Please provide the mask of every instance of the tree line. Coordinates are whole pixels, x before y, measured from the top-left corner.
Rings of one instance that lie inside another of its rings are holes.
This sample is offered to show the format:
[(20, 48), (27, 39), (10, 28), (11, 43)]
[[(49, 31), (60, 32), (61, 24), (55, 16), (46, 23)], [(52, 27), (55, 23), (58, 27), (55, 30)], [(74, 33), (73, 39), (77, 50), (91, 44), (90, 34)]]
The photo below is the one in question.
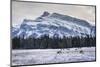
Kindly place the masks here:
[(96, 37), (91, 37), (93, 36), (88, 35), (85, 37), (81, 37), (83, 36), (79, 37), (80, 36), (75, 37), (70, 37), (72, 36), (68, 37), (63, 36), (63, 38), (60, 38), (56, 36), (57, 37), (53, 36), (52, 38), (47, 35), (43, 35), (45, 36), (42, 36), (38, 38), (33, 37), (25, 38), (23, 37), (25, 36), (21, 37), (16, 37), (12, 38), (12, 48), (15, 49), (58, 49), (62, 48), (60, 49), (66, 48), (81, 47), (91, 47), (96, 45)]

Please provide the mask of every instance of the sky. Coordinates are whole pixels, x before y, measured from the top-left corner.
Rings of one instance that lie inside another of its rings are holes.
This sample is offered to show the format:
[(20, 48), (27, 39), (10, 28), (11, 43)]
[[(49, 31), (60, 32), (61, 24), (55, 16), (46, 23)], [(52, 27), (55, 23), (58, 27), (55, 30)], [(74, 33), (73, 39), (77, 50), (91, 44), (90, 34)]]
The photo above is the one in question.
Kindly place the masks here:
[(50, 13), (55, 13), (53, 12), (59, 13), (64, 15), (68, 15), (74, 17), (85, 20), (91, 23), (91, 24), (95, 24), (95, 7), (93, 6), (85, 6), (75, 5), (71, 5), (65, 4), (67, 5), (63, 4), (57, 4), (43, 3), (29, 2), (23, 2), (13, 1), (12, 4), (12, 25), (17, 25), (22, 23), (23, 21), (23, 19), (33, 19), (33, 20), (37, 18), (38, 17), (43, 14), (44, 11), (48, 11)]

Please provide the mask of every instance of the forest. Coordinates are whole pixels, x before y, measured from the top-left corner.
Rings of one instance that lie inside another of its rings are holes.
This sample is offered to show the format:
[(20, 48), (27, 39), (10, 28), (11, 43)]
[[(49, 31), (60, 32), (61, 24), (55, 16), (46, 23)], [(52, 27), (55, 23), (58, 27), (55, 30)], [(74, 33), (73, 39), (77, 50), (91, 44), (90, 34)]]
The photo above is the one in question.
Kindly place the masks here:
[(82, 37), (76, 36), (78, 37), (70, 37), (72, 36), (68, 37), (63, 36), (63, 38), (59, 38), (58, 36), (49, 37), (48, 35), (44, 35), (38, 38), (32, 37), (24, 38), (24, 36), (22, 37), (16, 37), (12, 38), (12, 49), (59, 49), (70, 48), (79, 47), (77, 48), (82, 47), (91, 47), (96, 46), (96, 37), (91, 37), (93, 36), (88, 35), (84, 37), (80, 36)]

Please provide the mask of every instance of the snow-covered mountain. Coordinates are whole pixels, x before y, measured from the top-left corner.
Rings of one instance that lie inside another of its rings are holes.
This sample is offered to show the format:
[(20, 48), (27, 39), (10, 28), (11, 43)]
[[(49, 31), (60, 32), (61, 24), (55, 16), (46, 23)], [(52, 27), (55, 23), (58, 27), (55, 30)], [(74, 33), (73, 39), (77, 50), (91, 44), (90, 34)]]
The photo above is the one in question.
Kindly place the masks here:
[(59, 14), (57, 13), (53, 13), (51, 14), (47, 12), (44, 12), (42, 15), (34, 20), (26, 19), (24, 19), (21, 25), (19, 26), (21, 27), (12, 27), (12, 37), (22, 37), (24, 36), (25, 38), (32, 37), (39, 37), (46, 34), (47, 35), (49, 35), (49, 37), (57, 36), (61, 37), (66, 36), (66, 37), (70, 36), (74, 37), (72, 36), (83, 36), (90, 35), (95, 36), (95, 24), (94, 26), (90, 24), (86, 21), (81, 19), (76, 18), (66, 15)]

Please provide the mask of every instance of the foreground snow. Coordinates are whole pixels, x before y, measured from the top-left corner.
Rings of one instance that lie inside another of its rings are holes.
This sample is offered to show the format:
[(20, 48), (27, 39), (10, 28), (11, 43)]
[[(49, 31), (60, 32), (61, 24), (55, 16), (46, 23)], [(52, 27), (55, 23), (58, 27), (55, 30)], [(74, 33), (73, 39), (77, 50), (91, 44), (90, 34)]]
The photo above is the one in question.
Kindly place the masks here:
[(63, 50), (59, 49), (35, 49), (21, 50), (12, 50), (12, 65), (22, 65), (37, 64), (42, 64), (51, 63), (55, 63), (70, 62), (85, 61), (95, 61), (95, 47), (87, 47), (89, 48), (83, 47), (85, 48), (72, 48), (68, 49), (70, 48), (66, 49), (61, 49)]

